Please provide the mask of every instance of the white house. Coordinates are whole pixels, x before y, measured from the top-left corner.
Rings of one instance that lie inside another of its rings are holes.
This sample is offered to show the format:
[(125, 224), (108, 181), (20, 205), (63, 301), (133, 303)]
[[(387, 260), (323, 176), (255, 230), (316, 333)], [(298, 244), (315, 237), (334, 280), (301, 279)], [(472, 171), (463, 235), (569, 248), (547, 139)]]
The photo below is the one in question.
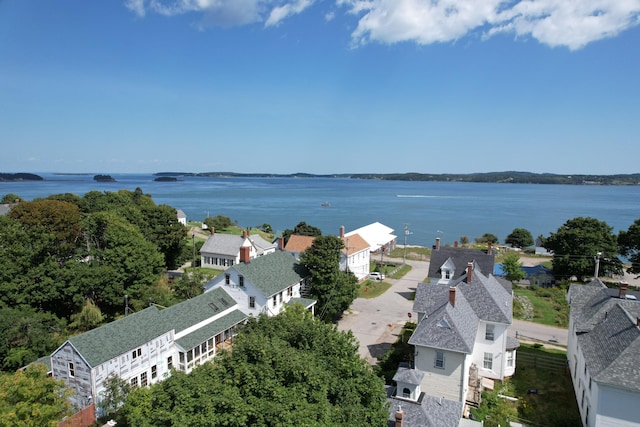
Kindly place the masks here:
[(240, 262), (240, 255), (242, 248), (249, 248), (249, 257), (253, 259), (276, 251), (277, 244), (266, 241), (258, 234), (252, 235), (250, 230), (244, 230), (242, 236), (217, 233), (211, 228), (211, 234), (200, 250), (201, 262), (201, 267), (210, 268), (225, 269)]
[(288, 252), (280, 251), (254, 259), (248, 259), (247, 248), (241, 256), (241, 262), (229, 268), (222, 274), (217, 276), (205, 285), (205, 293), (220, 289), (224, 289), (237, 303), (241, 310), (251, 316), (257, 316), (261, 313), (271, 316), (278, 315), (287, 304), (300, 303), (312, 311), (316, 301), (304, 297), (308, 285), (309, 277), (307, 271), (298, 263), (294, 254)]
[(376, 222), (344, 234), (346, 238), (356, 234), (360, 235), (368, 244), (371, 252), (374, 253), (378, 253), (382, 252), (387, 253), (396, 247), (397, 237), (394, 233), (393, 229), (378, 222)]
[(488, 244), (488, 248), (486, 252), (481, 250), (464, 248), (458, 247), (456, 242), (453, 247), (444, 246), (443, 248), (440, 244), (440, 238), (436, 238), (436, 242), (433, 248), (430, 260), (428, 276), (431, 280), (445, 285), (452, 281), (456, 280), (466, 274), (467, 267), (470, 262), (477, 264), (481, 271), (487, 274), (493, 273), (495, 256), (491, 243)]
[(95, 329), (70, 338), (51, 354), (52, 377), (62, 379), (74, 393), (70, 400), (75, 408), (81, 409), (94, 402), (99, 409), (104, 391), (104, 380), (115, 374), (134, 387), (151, 385), (169, 376), (172, 368), (184, 372), (189, 372), (196, 366), (213, 358), (218, 350), (228, 345), (230, 340), (236, 334), (236, 327), (246, 321), (247, 316), (239, 310), (234, 300), (222, 289), (201, 295), (168, 308), (160, 309), (155, 305)]
[(187, 224), (187, 217), (185, 213), (185, 212), (180, 209), (177, 209), (177, 218), (178, 222), (186, 226)]
[(419, 283), (417, 290), (413, 310), (417, 315), (418, 326), (409, 341), (415, 348), (414, 360), (415, 370), (424, 373), (420, 386), (425, 394), (460, 402), (478, 402), (483, 381), (500, 380), (515, 374), (515, 354), (518, 343), (507, 337), (507, 331), (512, 322), (512, 293), (510, 284), (500, 282), (491, 275), (484, 276), (475, 263), (469, 263), (465, 274), (445, 285)]
[(567, 356), (575, 393), (583, 425), (589, 427), (619, 426), (623, 427), (640, 426), (640, 415), (638, 406), (640, 402), (640, 306), (639, 295), (632, 295), (637, 299), (628, 299), (632, 294), (628, 291), (626, 283), (622, 283), (619, 290), (607, 288), (598, 278), (585, 285), (571, 285), (567, 294), (567, 299), (570, 305), (569, 334)]
[(359, 281), (368, 278), (370, 270), (370, 246), (368, 242), (357, 233), (351, 233), (347, 236), (344, 231), (345, 231), (344, 227), (340, 227), (340, 239), (344, 242), (344, 247), (341, 252), (340, 267), (341, 271), (349, 271), (353, 273)]

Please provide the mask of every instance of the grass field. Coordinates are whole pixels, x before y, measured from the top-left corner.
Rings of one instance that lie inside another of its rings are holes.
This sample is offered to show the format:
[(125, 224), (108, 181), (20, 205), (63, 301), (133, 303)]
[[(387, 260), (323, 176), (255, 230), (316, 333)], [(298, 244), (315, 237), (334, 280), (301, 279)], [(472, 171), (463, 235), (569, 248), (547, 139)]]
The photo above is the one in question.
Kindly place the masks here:
[(531, 303), (533, 307), (533, 318), (527, 319), (522, 317), (522, 307), (517, 307), (520, 303), (514, 300), (514, 316), (521, 319), (552, 326), (568, 328), (569, 306), (566, 300), (566, 290), (560, 287), (546, 288), (534, 287), (530, 288), (514, 287), (514, 294), (520, 297), (526, 297)]
[(358, 298), (374, 298), (382, 294), (388, 290), (392, 285), (384, 281), (365, 280), (365, 281), (361, 283), (358, 292)]

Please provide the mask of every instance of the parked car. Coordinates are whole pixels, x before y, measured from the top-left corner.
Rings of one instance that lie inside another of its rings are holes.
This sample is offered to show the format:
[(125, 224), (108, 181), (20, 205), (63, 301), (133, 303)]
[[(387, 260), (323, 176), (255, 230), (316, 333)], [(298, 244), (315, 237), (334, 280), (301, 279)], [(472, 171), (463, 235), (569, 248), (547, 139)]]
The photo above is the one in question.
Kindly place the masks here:
[(369, 274), (369, 278), (373, 280), (384, 280), (385, 277), (384, 274), (377, 272), (373, 272)]

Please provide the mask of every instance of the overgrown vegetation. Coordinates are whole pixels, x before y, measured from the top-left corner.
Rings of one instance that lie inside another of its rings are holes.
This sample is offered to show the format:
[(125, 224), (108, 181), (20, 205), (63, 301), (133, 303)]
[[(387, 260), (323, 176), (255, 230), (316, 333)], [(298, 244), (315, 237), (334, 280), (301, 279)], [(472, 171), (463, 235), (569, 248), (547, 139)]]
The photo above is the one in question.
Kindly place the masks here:
[(510, 420), (514, 420), (518, 414), (518, 403), (504, 397), (513, 397), (515, 394), (515, 386), (508, 380), (501, 382), (496, 381), (494, 390), (486, 390), (482, 392), (482, 401), (479, 408), (472, 408), (471, 411), (475, 419), (483, 422), (483, 426), (491, 427), (508, 426)]
[(400, 362), (413, 362), (414, 347), (408, 344), (409, 339), (418, 325), (414, 322), (407, 322), (403, 327), (399, 336), (395, 343), (393, 343), (391, 349), (378, 359), (378, 363), (374, 367), (374, 372), (380, 377), (384, 378), (385, 384), (393, 384), (393, 378), (398, 368)]
[[(514, 298), (514, 309), (513, 314), (516, 319), (527, 320), (542, 324), (561, 327), (565, 328), (568, 327), (569, 313), (569, 306), (566, 300), (566, 288), (562, 286), (545, 288), (536, 286), (529, 288), (517, 287), (513, 287), (514, 293), (519, 299)], [(531, 304), (533, 310), (532, 317), (528, 317), (526, 308), (520, 300), (520, 298), (526, 298)]]

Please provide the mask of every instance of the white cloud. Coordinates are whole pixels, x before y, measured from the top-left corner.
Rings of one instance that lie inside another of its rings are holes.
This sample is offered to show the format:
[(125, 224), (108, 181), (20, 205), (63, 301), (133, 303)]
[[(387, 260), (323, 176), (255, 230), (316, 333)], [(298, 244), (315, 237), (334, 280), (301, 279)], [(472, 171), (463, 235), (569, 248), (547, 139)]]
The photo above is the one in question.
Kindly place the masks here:
[(520, 37), (531, 37), (550, 46), (565, 46), (572, 50), (581, 48), (590, 42), (617, 35), (622, 31), (640, 24), (640, 0), (336, 0), (337, 6), (345, 6), (349, 13), (359, 16), (357, 28), (352, 33), (352, 42), (356, 46), (373, 41), (389, 44), (404, 41), (411, 41), (421, 44), (454, 41), (470, 34), (478, 33), (486, 37), (499, 33), (512, 33)]
[[(351, 36), (353, 45), (358, 46), (373, 42), (389, 44), (400, 42), (413, 42), (422, 45), (455, 41), (467, 36), (479, 36), (485, 39), (500, 33), (512, 34), (517, 37), (530, 37), (550, 46), (565, 46), (572, 50), (579, 49), (592, 42), (617, 35), (621, 32), (640, 24), (640, 0), (335, 0), (335, 4), (349, 15), (357, 17), (357, 25)], [(263, 21), (265, 27), (278, 26), (286, 19), (301, 13), (311, 7), (318, 0), (125, 0), (125, 6), (138, 16), (144, 17), (146, 13), (155, 13), (168, 16), (190, 13), (200, 14), (198, 27), (243, 25)], [(335, 19), (335, 11), (324, 14), (325, 21)]]
[(313, 4), (315, 0), (297, 0), (285, 4), (281, 6), (277, 6), (273, 8), (267, 19), (265, 23), (265, 27), (276, 26), (280, 24), (282, 20), (296, 14), (300, 13), (309, 7)]

